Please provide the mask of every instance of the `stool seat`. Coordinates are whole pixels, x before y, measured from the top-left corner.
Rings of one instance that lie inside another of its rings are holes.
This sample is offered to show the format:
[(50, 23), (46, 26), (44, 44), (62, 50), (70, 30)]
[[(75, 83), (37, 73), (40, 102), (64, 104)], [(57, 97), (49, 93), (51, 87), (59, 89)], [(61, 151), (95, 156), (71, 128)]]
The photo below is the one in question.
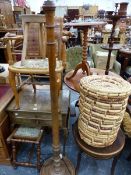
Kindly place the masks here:
[[(125, 143), (125, 137), (122, 131), (121, 132), (121, 128), (119, 131), (116, 139), (112, 145), (102, 148), (94, 147), (89, 145), (83, 141), (80, 137), (78, 129), (78, 122), (76, 122), (73, 126), (73, 134), (76, 142), (79, 147), (80, 151), (78, 155), (76, 170), (76, 175), (78, 170), (78, 169), (80, 165), (81, 155), (82, 152), (84, 152), (88, 155), (95, 158), (100, 159), (108, 159), (116, 157), (119, 155), (123, 148)], [(116, 159), (114, 163), (112, 163), (111, 175), (115, 174), (114, 173), (114, 171), (117, 160)]]
[(41, 129), (37, 128), (22, 127), (18, 127), (20, 128), (17, 128), (16, 132), (14, 134), (13, 138), (29, 139), (33, 140), (31, 139), (36, 140), (37, 139), (42, 131)]

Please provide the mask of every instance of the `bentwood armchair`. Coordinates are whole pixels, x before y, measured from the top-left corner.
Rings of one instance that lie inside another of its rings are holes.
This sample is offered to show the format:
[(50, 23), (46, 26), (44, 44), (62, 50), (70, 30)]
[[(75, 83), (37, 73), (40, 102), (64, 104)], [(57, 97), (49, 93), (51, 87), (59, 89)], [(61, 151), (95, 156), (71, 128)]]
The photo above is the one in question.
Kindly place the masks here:
[[(15, 62), (14, 64), (10, 65), (9, 66), (9, 78), (10, 84), (13, 90), (15, 97), (16, 105), (16, 109), (20, 108), (19, 101), (19, 94), (16, 87), (16, 75), (19, 74), (25, 74), (31, 76), (31, 78), (36, 75), (49, 75), (49, 69), (48, 62), (48, 58), (46, 58), (46, 37), (45, 26), (44, 15), (23, 15), (22, 18), (23, 30), (23, 34), (24, 34), (22, 54), (21, 61)], [(61, 74), (63, 70), (63, 68), (61, 60), (56, 60), (56, 69), (58, 93), (59, 95), (59, 91), (61, 86)], [(35, 84), (33, 84), (34, 89), (35, 91), (33, 92), (36, 92), (35, 88)]]

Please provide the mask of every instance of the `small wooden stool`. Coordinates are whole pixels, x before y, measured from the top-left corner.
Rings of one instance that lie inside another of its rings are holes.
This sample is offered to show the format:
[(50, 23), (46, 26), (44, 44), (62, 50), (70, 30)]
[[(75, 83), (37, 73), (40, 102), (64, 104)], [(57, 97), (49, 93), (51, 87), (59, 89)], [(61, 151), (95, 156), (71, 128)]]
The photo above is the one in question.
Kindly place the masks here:
[[(7, 139), (7, 142), (11, 142), (12, 144), (12, 154), (13, 162), (13, 166), (16, 167), (16, 165), (25, 166), (30, 166), (37, 167), (38, 170), (40, 170), (40, 153), (41, 155), (40, 149), (40, 145), (43, 134), (43, 130), (41, 129), (36, 128), (32, 128), (24, 127), (20, 126), (20, 127), (14, 129), (14, 130), (11, 134)], [(30, 160), (27, 162), (17, 162), (16, 157), (16, 143), (19, 143), (17, 142), (22, 143), (27, 143), (36, 144), (37, 146), (37, 163), (35, 164), (31, 163)]]
[(78, 123), (76, 122), (73, 126), (73, 131), (74, 137), (76, 142), (79, 147), (79, 150), (77, 158), (76, 173), (76, 175), (78, 174), (78, 172), (80, 165), (81, 158), (81, 154), (84, 152), (88, 155), (97, 159), (107, 159), (114, 158), (112, 164), (111, 171), (111, 175), (114, 175), (115, 168), (117, 161), (120, 156), (120, 154), (124, 146), (125, 142), (125, 137), (122, 131), (120, 130), (119, 129), (118, 135), (114, 143), (110, 146), (109, 146), (102, 148), (93, 147), (85, 143), (80, 137), (78, 130)]

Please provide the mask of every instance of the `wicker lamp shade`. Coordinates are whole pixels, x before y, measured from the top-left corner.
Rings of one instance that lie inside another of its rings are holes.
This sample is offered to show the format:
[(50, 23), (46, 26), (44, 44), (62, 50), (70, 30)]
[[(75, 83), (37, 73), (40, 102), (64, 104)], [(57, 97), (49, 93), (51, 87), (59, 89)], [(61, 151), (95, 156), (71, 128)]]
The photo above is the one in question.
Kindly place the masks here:
[(131, 84), (121, 78), (107, 75), (101, 76), (95, 75), (91, 75), (93, 76), (88, 76), (81, 79), (80, 84), (80, 98), (79, 102), (80, 114), (78, 121), (78, 126), (80, 137), (89, 145), (96, 147), (105, 147), (111, 145), (115, 140), (120, 127), (121, 122), (122, 122), (127, 103), (128, 97), (130, 93), (131, 95)]

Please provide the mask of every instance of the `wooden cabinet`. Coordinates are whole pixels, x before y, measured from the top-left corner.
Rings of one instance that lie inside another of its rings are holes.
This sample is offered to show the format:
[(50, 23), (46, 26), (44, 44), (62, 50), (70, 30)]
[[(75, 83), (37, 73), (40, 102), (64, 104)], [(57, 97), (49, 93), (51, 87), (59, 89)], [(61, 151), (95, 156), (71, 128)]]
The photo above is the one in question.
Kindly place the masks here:
[(6, 142), (6, 138), (8, 137), (10, 133), (9, 126), (9, 119), (7, 115), (6, 114), (0, 124), (0, 163), (8, 163), (10, 162), (9, 153), (8, 147)]
[(13, 95), (11, 88), (10, 89), (9, 85), (0, 85), (0, 163), (5, 163), (3, 164), (8, 163), (6, 164), (10, 163), (10, 159), (8, 146), (6, 140), (7, 138), (10, 134), (10, 129), (9, 129), (10, 127), (9, 118), (6, 112), (5, 113), (5, 108), (11, 99), (12, 99)]
[(5, 19), (5, 24), (6, 22), (7, 27), (12, 27), (12, 26), (14, 23), (14, 18), (12, 8), (11, 1), (9, 0), (0, 0), (0, 6), (1, 14), (4, 15)]

